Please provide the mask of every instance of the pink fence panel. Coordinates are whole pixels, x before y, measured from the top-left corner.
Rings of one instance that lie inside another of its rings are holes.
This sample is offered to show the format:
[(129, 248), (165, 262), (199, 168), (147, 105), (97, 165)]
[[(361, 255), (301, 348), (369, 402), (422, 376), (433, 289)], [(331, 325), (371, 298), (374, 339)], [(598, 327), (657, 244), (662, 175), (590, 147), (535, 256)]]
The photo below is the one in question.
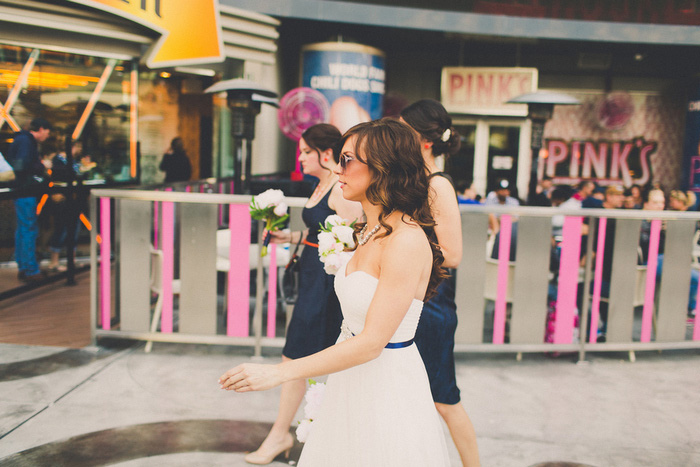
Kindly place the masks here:
[(173, 333), (173, 295), (172, 286), (174, 278), (174, 230), (175, 224), (174, 213), (175, 211), (173, 202), (162, 202), (162, 250), (163, 256), (161, 289), (163, 298), (162, 303), (161, 326), (161, 332), (166, 333)]
[(583, 217), (566, 217), (563, 226), (563, 238), (561, 246), (561, 254), (554, 335), (553, 342), (557, 344), (567, 344), (573, 342), (573, 331), (575, 322), (577, 290), (578, 285), (581, 244), (581, 236), (583, 221)]
[(499, 239), (497, 296), (495, 301), (494, 318), (493, 344), (504, 344), (506, 318), (507, 298), (509, 275), (510, 249), (512, 230), (512, 215), (502, 215), (500, 221)]
[(248, 205), (230, 204), (229, 209), (229, 222), (231, 235), (229, 253), (230, 268), (228, 274), (227, 326), (227, 336), (247, 337), (249, 333), (249, 306), (250, 272), (249, 259), (251, 228), (251, 219)]
[(111, 327), (111, 221), (110, 198), (103, 198), (100, 198), (100, 234), (102, 242), (100, 246), (100, 313), (102, 328), (109, 331)]
[(656, 279), (657, 268), (661, 226), (661, 221), (657, 219), (651, 221), (651, 226), (647, 264), (647, 273), (645, 287), (645, 294), (642, 317), (640, 342), (650, 342), (651, 338), (655, 297)]
[(596, 254), (596, 261), (594, 275), (593, 295), (592, 300), (590, 328), (589, 331), (589, 342), (593, 343), (597, 342), (597, 332), (600, 313), (600, 304), (604, 256), (604, 249), (606, 234), (607, 218), (600, 218), (598, 226), (598, 234)]

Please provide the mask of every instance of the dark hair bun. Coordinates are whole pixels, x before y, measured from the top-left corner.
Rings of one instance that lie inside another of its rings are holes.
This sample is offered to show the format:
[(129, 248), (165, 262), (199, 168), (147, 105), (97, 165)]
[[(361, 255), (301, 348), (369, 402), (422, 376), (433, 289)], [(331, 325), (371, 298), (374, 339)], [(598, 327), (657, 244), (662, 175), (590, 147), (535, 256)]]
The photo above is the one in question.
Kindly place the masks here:
[(453, 155), (458, 152), (461, 144), (461, 137), (452, 125), (452, 119), (442, 104), (436, 100), (428, 99), (423, 99), (412, 104), (407, 107), (401, 112), (401, 116), (405, 122), (418, 132), (423, 139), (432, 143), (433, 155)]

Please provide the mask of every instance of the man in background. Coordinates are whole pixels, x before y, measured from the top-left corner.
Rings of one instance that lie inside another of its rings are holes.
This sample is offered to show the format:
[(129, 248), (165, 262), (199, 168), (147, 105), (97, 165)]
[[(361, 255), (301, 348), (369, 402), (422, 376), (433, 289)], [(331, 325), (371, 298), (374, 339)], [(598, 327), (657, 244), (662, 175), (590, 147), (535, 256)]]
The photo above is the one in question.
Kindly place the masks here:
[[(45, 170), (39, 154), (39, 145), (49, 137), (52, 126), (48, 121), (42, 118), (36, 118), (30, 122), (29, 130), (25, 130), (15, 133), (13, 141), (8, 150), (7, 159), (12, 166), (16, 177), (15, 186), (19, 194), (42, 182)], [(36, 256), (36, 242), (38, 234), (37, 211), (37, 196), (27, 196), (14, 199), (16, 218), (15, 247), (15, 258), (18, 265), (18, 279), (25, 282), (32, 282), (43, 279), (45, 275), (41, 273)]]
[(511, 196), (511, 191), (510, 182), (506, 179), (500, 179), (497, 183), (496, 189), (488, 194), (484, 204), (487, 206), (495, 206), (499, 205), (504, 206), (519, 206), (520, 202), (515, 198)]
[[(488, 194), (483, 205), (490, 206), (519, 206), (520, 204), (519, 200), (511, 196), (511, 191), (510, 182), (506, 179), (498, 179), (496, 189)], [(489, 214), (489, 228), (495, 235), (500, 229), (500, 215)]]
[(549, 176), (544, 176), (540, 182), (537, 187), (536, 193), (533, 197), (532, 204), (534, 206), (541, 206), (543, 207), (552, 206), (551, 194), (553, 187), (553, 181)]

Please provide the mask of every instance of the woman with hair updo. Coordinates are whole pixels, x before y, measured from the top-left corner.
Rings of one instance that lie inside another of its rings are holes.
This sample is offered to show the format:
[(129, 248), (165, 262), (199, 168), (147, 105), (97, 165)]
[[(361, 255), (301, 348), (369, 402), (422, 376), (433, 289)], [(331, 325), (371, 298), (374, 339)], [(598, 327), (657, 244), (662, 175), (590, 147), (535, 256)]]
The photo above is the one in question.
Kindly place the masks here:
[(445, 259), (444, 266), (450, 269), (450, 277), (441, 284), (435, 296), (425, 303), (415, 339), (429, 376), (433, 398), (438, 411), (445, 420), (464, 466), (480, 466), (475, 430), (460, 400), (460, 392), (456, 383), (454, 355), (454, 337), (457, 325), (455, 295), (454, 268), (458, 267), (462, 258), (462, 242), (461, 219), (456, 192), (451, 177), (438, 168), (435, 157), (454, 155), (460, 148), (460, 137), (452, 125), (452, 119), (440, 102), (425, 98), (412, 104), (401, 111), (401, 120), (412, 128), (419, 137), (422, 155), (429, 173), (430, 201), (433, 216), (436, 223), (435, 230), (438, 242)]
[(315, 354), (275, 365), (241, 364), (222, 375), (220, 382), (224, 389), (242, 392), (268, 389), (285, 382), (329, 373), (324, 396), (298, 463), (300, 467), (331, 466), (433, 467), (450, 465), (442, 425), (432, 400), (428, 379), (419, 353), (413, 341), (424, 300), (433, 295), (443, 277), (443, 256), (434, 238), (434, 225), (428, 198), (428, 179), (417, 136), (406, 126), (392, 118), (358, 124), (344, 135), (340, 164), (337, 170), (344, 198), (362, 203), (367, 222), (357, 226), (355, 237), (358, 245), (348, 263), (341, 267), (335, 277), (335, 288), (341, 304), (344, 318), (337, 344)]
[[(337, 162), (338, 145), (342, 135), (335, 126), (328, 124), (318, 124), (306, 129), (299, 142), (299, 157), (304, 173), (318, 178), (319, 182), (302, 211), (302, 218), (308, 229), (299, 232), (279, 231), (270, 232), (272, 243), (294, 243), (303, 242), (305, 246), (299, 260), (299, 292), (287, 331), (285, 345), (282, 352), (283, 362), (308, 356), (333, 345), (338, 338), (342, 316), (338, 299), (333, 289), (333, 276), (327, 275), (318, 255), (318, 241), (319, 225), (330, 215), (337, 214), (351, 222), (362, 217), (362, 209), (359, 203), (345, 199), (338, 183), (338, 176), (334, 172)], [(306, 380), (302, 378), (285, 382), (282, 386), (278, 415), (268, 435), (259, 448), (245, 456), (246, 462), (253, 464), (269, 464), (282, 452), (289, 453), (294, 441), (289, 429), (306, 391)]]

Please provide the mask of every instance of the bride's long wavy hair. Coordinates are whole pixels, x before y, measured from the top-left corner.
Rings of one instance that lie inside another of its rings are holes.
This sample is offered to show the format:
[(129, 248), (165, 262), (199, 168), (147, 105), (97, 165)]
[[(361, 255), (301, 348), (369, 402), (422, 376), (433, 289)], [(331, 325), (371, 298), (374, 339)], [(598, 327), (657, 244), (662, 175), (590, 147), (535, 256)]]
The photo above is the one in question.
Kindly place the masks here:
[[(340, 148), (352, 137), (356, 136), (354, 152), (357, 159), (368, 165), (372, 179), (365, 195), (370, 203), (383, 207), (379, 216), (379, 222), (387, 232), (378, 235), (377, 239), (389, 235), (393, 229), (384, 220), (392, 211), (396, 210), (404, 213), (423, 229), (430, 243), (433, 259), (431, 275), (426, 294), (426, 300), (433, 296), (439, 284), (447, 275), (442, 266), (444, 258), (438, 245), (434, 228), (435, 224), (429, 204), (429, 184), (425, 163), (420, 150), (420, 143), (416, 134), (409, 126), (392, 118), (385, 118), (378, 120), (358, 124), (347, 131), (339, 143)], [(356, 224), (355, 236), (365, 224)]]

